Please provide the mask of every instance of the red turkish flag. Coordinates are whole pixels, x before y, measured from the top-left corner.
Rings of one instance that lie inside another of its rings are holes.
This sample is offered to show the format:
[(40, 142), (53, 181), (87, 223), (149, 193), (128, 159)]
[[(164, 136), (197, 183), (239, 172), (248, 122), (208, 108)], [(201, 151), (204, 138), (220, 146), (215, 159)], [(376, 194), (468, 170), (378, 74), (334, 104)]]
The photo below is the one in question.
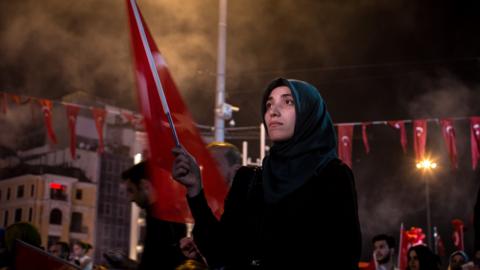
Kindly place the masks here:
[(400, 231), (401, 235), (400, 236), (399, 246), (398, 269), (406, 269), (408, 262), (408, 249), (413, 246), (422, 245), (424, 244), (424, 240), (426, 237), (421, 228), (413, 227), (409, 230), (404, 230), (402, 223)]
[(455, 219), (453, 220), (452, 221), (453, 229), (453, 233), (452, 238), (454, 245), (458, 251), (459, 250), (464, 251), (464, 223), (459, 219)]
[(7, 112), (7, 107), (8, 109), (7, 105), (8, 107), (7, 102), (7, 95), (6, 93), (2, 93), (2, 111), (5, 115)]
[(338, 155), (341, 160), (350, 167), (352, 167), (352, 159), (353, 137), (353, 130), (354, 126), (352, 125), (339, 125), (338, 128)]
[(53, 106), (52, 101), (44, 99), (40, 99), (39, 102), (41, 104), (44, 117), (45, 124), (47, 129), (47, 133), (50, 140), (53, 144), (57, 144), (57, 140), (52, 124), (52, 115), (51, 117), (52, 112), (52, 108)]
[(159, 75), (179, 139), (182, 144), (195, 158), (201, 169), (205, 192), (209, 205), (218, 218), (223, 211), (223, 204), (228, 188), (219, 171), (215, 162), (209, 153), (179, 92), (171, 76), (166, 63), (159, 51), (148, 29), (134, 0), (126, 0), (128, 13), (138, 98), (144, 119), (149, 141), (151, 160), (150, 175), (153, 181), (153, 185), (158, 195), (153, 214), (160, 219), (178, 222), (192, 221), (187, 204), (185, 188), (171, 178), (171, 171), (174, 159), (171, 151), (175, 144), (171, 132), (171, 128), (164, 112), (155, 80), (155, 72)]
[(144, 128), (144, 124), (143, 119), (141, 116), (128, 112), (123, 112), (122, 115), (135, 129), (142, 129)]
[(437, 253), (440, 257), (444, 257), (446, 254), (445, 246), (443, 241), (440, 235), (441, 234), (437, 234), (434, 239)]
[(452, 168), (457, 169), (458, 167), (458, 161), (456, 143), (456, 139), (455, 130), (453, 125), (453, 121), (450, 119), (441, 119), (440, 121), (442, 129), (442, 133), (445, 143), (446, 144), (450, 159)]
[(407, 139), (405, 126), (405, 122), (401, 120), (399, 121), (390, 121), (386, 122), (392, 127), (400, 131), (400, 141), (402, 148), (403, 152), (406, 153), (407, 149)]
[(406, 240), (409, 244), (411, 246), (415, 246), (424, 244), (424, 239), (425, 241), (426, 236), (422, 229), (417, 227), (411, 227), (411, 229), (407, 231), (406, 232)]
[(471, 146), (472, 164), (472, 168), (475, 170), (478, 164), (478, 162), (480, 158), (480, 117), (476, 116), (470, 118), (471, 122), (470, 124), (471, 134)]
[(96, 127), (99, 138), (99, 143), (98, 152), (103, 154), (104, 150), (103, 130), (106, 115), (106, 111), (104, 109), (96, 108), (92, 108), (92, 113), (94, 117)]
[(399, 253), (398, 251), (397, 265), (398, 269), (406, 269), (408, 260), (407, 259), (407, 255), (409, 247), (409, 243), (407, 240), (406, 236), (406, 232), (404, 229), (403, 223), (402, 222), (400, 229), (399, 248), (398, 247)]
[(14, 102), (18, 105), (24, 105), (30, 103), (31, 99), (30, 97), (26, 97), (24, 98), (26, 99), (22, 100), (23, 97), (18, 95), (13, 94), (9, 94), (10, 97), (13, 102)]
[(427, 122), (424, 120), (415, 120), (413, 121), (414, 141), (414, 150), (416, 158), (417, 161), (421, 160), (424, 158), (425, 154), (425, 150), (427, 134)]
[(12, 95), (14, 94), (10, 95), (11, 99), (18, 105), (20, 105), (21, 101), (21, 97), (17, 95)]
[(67, 104), (65, 106), (67, 114), (68, 123), (70, 134), (70, 150), (72, 159), (76, 160), (76, 126), (77, 116), (80, 108), (76, 106)]
[(366, 154), (368, 154), (370, 151), (369, 143), (366, 129), (367, 131), (367, 126), (371, 124), (369, 123), (364, 123), (366, 122), (362, 123), (362, 136), (363, 142), (365, 149)]

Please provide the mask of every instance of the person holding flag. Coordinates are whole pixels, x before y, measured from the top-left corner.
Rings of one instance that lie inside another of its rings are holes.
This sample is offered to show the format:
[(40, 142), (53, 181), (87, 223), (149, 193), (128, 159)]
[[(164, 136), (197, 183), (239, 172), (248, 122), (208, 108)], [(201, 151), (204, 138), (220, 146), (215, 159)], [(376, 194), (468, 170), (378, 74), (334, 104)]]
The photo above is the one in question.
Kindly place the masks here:
[[(172, 170), (172, 177), (186, 187), (188, 204), (195, 221), (193, 233), (196, 243), (212, 268), (239, 269), (357, 269), (361, 251), (361, 236), (354, 179), (351, 169), (337, 158), (335, 129), (324, 102), (316, 88), (307, 82), (289, 79), (280, 78), (271, 82), (264, 93), (261, 105), (263, 120), (270, 138), (273, 144), (261, 167), (242, 167), (237, 171), (224, 205), (224, 212), (220, 219), (216, 219), (206, 201), (203, 190), (200, 168), (192, 155), (180, 145), (172, 150), (176, 157)], [(325, 247), (332, 251), (324, 254)]]

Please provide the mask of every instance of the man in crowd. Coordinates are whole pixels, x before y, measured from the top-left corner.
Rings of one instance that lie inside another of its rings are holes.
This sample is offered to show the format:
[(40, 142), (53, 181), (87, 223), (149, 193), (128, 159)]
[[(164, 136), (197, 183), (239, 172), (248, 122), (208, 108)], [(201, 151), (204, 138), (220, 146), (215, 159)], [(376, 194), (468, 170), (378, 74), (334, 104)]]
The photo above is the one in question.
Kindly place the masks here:
[(388, 235), (384, 234), (374, 236), (372, 240), (373, 248), (373, 253), (375, 265), (377, 270), (393, 270), (397, 269), (395, 266), (395, 259), (394, 261), (395, 253), (395, 242), (394, 238)]
[(51, 254), (62, 259), (67, 260), (69, 259), (70, 255), (70, 249), (69, 245), (65, 242), (63, 242), (59, 241), (51, 245), (48, 250)]
[(125, 181), (128, 195), (131, 201), (136, 203), (138, 206), (146, 211), (146, 232), (144, 242), (144, 247), (143, 252), (138, 269), (174, 269), (186, 259), (180, 250), (179, 245), (180, 239), (186, 235), (186, 228), (185, 224), (166, 221), (161, 220), (156, 218), (151, 215), (153, 205), (156, 201), (156, 194), (150, 181), (148, 174), (148, 161), (142, 161), (129, 169), (122, 173), (122, 177)]
[(237, 170), (242, 166), (242, 160), (240, 152), (237, 147), (232, 144), (225, 142), (213, 142), (206, 146), (207, 148), (217, 164), (217, 167), (224, 178), (228, 186), (230, 187), (232, 183)]

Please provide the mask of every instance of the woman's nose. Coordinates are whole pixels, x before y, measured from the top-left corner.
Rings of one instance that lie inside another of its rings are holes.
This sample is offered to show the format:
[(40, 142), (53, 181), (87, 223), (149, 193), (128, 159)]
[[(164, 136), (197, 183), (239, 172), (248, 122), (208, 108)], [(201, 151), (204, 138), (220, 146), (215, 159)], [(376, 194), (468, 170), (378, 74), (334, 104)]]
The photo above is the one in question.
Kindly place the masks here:
[(279, 116), (280, 114), (280, 110), (279, 112), (278, 106), (272, 104), (269, 110), (269, 115), (272, 116)]

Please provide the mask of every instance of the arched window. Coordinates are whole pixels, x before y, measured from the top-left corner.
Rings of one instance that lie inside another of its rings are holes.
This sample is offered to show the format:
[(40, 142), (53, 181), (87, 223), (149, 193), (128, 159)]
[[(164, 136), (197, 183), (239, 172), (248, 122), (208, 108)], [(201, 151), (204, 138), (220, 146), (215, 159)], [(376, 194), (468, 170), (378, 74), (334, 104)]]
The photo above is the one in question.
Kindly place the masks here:
[(52, 210), (50, 214), (50, 224), (61, 225), (62, 223), (62, 212), (58, 209), (56, 208)]

